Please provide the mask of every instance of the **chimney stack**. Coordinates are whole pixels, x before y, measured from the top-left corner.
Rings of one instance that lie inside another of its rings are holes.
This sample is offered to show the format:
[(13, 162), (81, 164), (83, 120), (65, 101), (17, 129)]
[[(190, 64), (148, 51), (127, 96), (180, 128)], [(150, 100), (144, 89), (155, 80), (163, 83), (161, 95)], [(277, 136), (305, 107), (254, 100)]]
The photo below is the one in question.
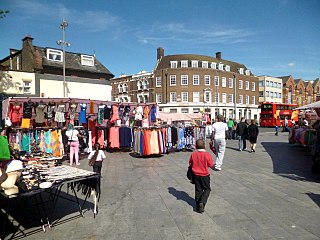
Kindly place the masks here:
[(27, 44), (31, 46), (32, 46), (32, 43), (33, 39), (29, 33), (25, 38), (22, 39), (23, 43), (23, 47), (27, 45)]
[(221, 58), (221, 52), (216, 52), (216, 58), (220, 60)]
[(157, 58), (158, 62), (163, 56), (164, 58), (164, 49), (161, 47), (160, 46), (157, 50)]

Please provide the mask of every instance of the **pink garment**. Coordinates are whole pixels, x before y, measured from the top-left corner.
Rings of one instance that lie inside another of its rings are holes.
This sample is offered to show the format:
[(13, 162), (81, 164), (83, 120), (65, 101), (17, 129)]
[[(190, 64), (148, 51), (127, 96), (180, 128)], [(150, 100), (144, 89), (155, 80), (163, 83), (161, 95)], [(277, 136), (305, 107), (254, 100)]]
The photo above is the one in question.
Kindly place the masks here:
[(110, 148), (120, 148), (119, 133), (119, 127), (111, 127), (109, 131), (109, 136)]
[(79, 164), (79, 142), (77, 141), (72, 141), (74, 142), (70, 142), (70, 165), (74, 164), (73, 163), (73, 159), (75, 153), (75, 158), (76, 164)]
[(116, 105), (112, 105), (112, 116), (110, 121), (112, 122), (112, 123), (117, 121), (119, 118), (118, 110), (118, 106)]

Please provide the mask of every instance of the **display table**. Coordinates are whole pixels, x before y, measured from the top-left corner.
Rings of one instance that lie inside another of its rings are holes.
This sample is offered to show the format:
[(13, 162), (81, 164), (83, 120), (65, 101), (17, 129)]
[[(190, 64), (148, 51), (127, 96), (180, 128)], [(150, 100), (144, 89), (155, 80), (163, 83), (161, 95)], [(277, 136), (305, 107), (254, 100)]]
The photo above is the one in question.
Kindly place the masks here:
[[(36, 210), (31, 214), (37, 216), (39, 225), (45, 233), (47, 227), (51, 228), (59, 221), (54, 221), (53, 216), (56, 210), (58, 199), (65, 199), (77, 204), (80, 215), (83, 216), (83, 207), (90, 195), (93, 195), (94, 203), (93, 214), (94, 212), (94, 218), (97, 212), (97, 202), (100, 195), (100, 177), (97, 173), (68, 166), (62, 165), (46, 169), (44, 177), (45, 181), (43, 181), (37, 186), (35, 185), (29, 190), (25, 180), (23, 180), (18, 183), (19, 189), (19, 194), (8, 196), (2, 192), (0, 194), (0, 210), (5, 214), (5, 218), (11, 222), (17, 230), (12, 234), (11, 239), (18, 231), (22, 236), (26, 236), (25, 230), (14, 216), (10, 216), (13, 212), (15, 215), (19, 214), (23, 215), (31, 209), (31, 202), (35, 207)], [(0, 228), (0, 238), (6, 235), (6, 221)], [(77, 193), (78, 191), (86, 197), (84, 199), (81, 205)], [(65, 186), (66, 192), (61, 191), (63, 186)]]

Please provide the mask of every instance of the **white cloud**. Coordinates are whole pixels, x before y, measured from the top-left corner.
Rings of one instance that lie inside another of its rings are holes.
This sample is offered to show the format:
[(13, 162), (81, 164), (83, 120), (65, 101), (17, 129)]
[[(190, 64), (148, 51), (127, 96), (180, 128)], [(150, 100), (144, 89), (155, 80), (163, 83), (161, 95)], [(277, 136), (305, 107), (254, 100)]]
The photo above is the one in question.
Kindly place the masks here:
[(296, 63), (292, 62), (287, 65), (292, 68), (296, 65), (294, 64)]

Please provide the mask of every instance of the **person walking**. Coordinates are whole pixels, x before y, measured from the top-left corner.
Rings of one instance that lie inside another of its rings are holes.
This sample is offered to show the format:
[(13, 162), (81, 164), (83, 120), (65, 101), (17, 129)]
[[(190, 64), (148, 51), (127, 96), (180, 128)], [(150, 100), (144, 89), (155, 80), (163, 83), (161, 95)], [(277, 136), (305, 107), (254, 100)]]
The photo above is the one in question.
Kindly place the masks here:
[(232, 139), (232, 131), (234, 126), (234, 122), (233, 119), (230, 118), (227, 123), (228, 127), (228, 134), (227, 138), (230, 139)]
[(74, 127), (73, 124), (69, 124), (68, 126), (68, 130), (66, 131), (66, 135), (68, 138), (68, 144), (70, 147), (70, 156), (69, 154), (70, 160), (70, 166), (72, 166), (73, 162), (74, 154), (75, 156), (76, 165), (80, 165), (79, 160), (79, 137), (82, 137), (79, 133)]
[(251, 123), (248, 128), (248, 133), (250, 145), (250, 152), (255, 152), (256, 145), (257, 141), (257, 138), (259, 134), (259, 130), (257, 125), (256, 124), (256, 120), (254, 119), (250, 121), (252, 122)]
[(93, 172), (95, 172), (101, 175), (102, 163), (103, 161), (106, 157), (103, 150), (100, 149), (100, 145), (99, 143), (95, 143), (94, 147), (94, 151), (93, 151), (89, 154), (88, 159), (90, 162), (91, 158), (94, 162), (92, 166), (93, 168)]
[(225, 152), (226, 146), (226, 132), (228, 131), (228, 127), (226, 123), (223, 122), (223, 117), (222, 115), (218, 115), (217, 120), (217, 122), (212, 125), (212, 133), (211, 140), (212, 142), (213, 140), (216, 151), (216, 163), (214, 169), (214, 170), (219, 171), (221, 171), (222, 163), (223, 165), (223, 160)]
[(206, 152), (205, 147), (205, 142), (201, 139), (196, 140), (196, 147), (197, 151), (193, 152), (190, 157), (189, 162), (189, 166), (191, 166), (193, 171), (194, 175), (193, 179), (195, 187), (195, 196), (196, 208), (199, 213), (203, 213), (203, 212), (211, 191), (210, 180), (210, 176), (208, 168), (212, 168), (214, 164), (212, 157), (210, 153)]
[(241, 151), (246, 150), (246, 146), (247, 130), (247, 124), (245, 123), (245, 119), (246, 118), (242, 117), (240, 122), (237, 125), (237, 127), (236, 132), (238, 136), (239, 146), (239, 151)]

